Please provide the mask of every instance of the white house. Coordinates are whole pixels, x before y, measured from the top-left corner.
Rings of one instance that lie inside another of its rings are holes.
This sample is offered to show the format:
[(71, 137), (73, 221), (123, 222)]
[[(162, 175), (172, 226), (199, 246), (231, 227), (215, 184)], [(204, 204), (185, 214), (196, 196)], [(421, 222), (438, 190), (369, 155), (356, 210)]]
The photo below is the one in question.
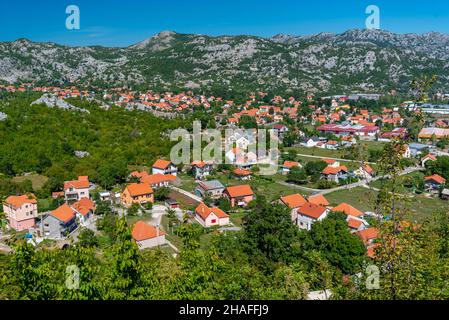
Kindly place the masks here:
[(64, 192), (65, 200), (68, 202), (74, 201), (78, 201), (83, 198), (89, 198), (90, 196), (89, 190), (90, 184), (89, 180), (87, 176), (79, 176), (77, 180), (70, 181), (66, 181), (64, 184)]
[(229, 215), (217, 207), (210, 208), (203, 203), (199, 203), (201, 204), (195, 209), (195, 217), (196, 221), (206, 228), (214, 226), (224, 226), (229, 224)]
[(159, 159), (153, 164), (152, 169), (152, 174), (157, 174), (159, 173), (164, 175), (169, 174), (174, 175), (172, 176), (177, 176), (177, 174), (178, 168), (170, 161)]
[(326, 218), (329, 212), (327, 208), (317, 205), (310, 203), (306, 203), (298, 209), (298, 213), (297, 222), (298, 227), (305, 230), (310, 231), (312, 226), (315, 221), (321, 221)]

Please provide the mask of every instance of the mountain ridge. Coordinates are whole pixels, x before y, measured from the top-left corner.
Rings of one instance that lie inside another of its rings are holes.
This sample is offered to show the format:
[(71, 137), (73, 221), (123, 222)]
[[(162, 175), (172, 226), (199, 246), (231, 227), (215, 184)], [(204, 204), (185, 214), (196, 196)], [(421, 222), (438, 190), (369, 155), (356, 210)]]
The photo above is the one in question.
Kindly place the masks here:
[(212, 36), (200, 34), (184, 34), (169, 30), (160, 32), (131, 46), (120, 48), (97, 46), (70, 46), (47, 42), (33, 42), (24, 38), (9, 42), (0, 42), (0, 80), (9, 83), (31, 82), (54, 84), (79, 84), (105, 86), (127, 85), (160, 89), (200, 89), (208, 91), (259, 90), (315, 92), (333, 93), (352, 91), (387, 91), (393, 89), (407, 91), (410, 80), (423, 73), (437, 74), (440, 80), (436, 88), (449, 91), (449, 34), (430, 32), (422, 34), (398, 34), (383, 30), (352, 29), (342, 33), (323, 33), (299, 36), (280, 34), (266, 38), (249, 35), (231, 35)]

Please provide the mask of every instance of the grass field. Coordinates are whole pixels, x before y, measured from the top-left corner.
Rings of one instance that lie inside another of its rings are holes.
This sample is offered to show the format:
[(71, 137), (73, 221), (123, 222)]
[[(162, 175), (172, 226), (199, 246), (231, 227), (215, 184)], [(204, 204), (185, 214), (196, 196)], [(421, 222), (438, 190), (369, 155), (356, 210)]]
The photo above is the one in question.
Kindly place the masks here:
[[(434, 198), (429, 198), (419, 195), (409, 196), (403, 198), (400, 206), (402, 210), (407, 216), (411, 215), (407, 218), (420, 222), (430, 218), (437, 212), (449, 212), (449, 202)], [(329, 200), (331, 206), (337, 205), (343, 202), (347, 203), (362, 211), (374, 211), (376, 199), (378, 192), (360, 187), (349, 190), (337, 191), (324, 196)]]
[(34, 174), (26, 176), (18, 176), (13, 178), (12, 181), (16, 183), (20, 183), (26, 180), (30, 180), (32, 182), (33, 190), (36, 191), (40, 190), (48, 179), (48, 177), (40, 175)]

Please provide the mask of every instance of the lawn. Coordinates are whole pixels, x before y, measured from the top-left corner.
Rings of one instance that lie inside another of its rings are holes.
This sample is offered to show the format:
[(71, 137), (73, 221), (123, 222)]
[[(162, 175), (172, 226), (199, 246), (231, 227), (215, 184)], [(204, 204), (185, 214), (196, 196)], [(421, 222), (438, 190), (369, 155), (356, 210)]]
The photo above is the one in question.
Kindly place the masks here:
[[(412, 181), (415, 179), (420, 179), (420, 180), (424, 179), (424, 173), (420, 172), (414, 172), (400, 177), (399, 180), (402, 184), (407, 183), (407, 185), (402, 185), (400, 187), (398, 191), (400, 193), (406, 193), (415, 192), (408, 185), (410, 185), (411, 179)], [(381, 189), (382, 188), (384, 184), (384, 180), (382, 178), (371, 183), (370, 186), (377, 189)]]
[(299, 146), (301, 147), (296, 147), (286, 148), (287, 151), (292, 150), (293, 150), (299, 154), (309, 155), (323, 157), (338, 158), (342, 158), (343, 151), (326, 149), (318, 148), (314, 147), (310, 148)]
[[(436, 198), (430, 198), (420, 195), (415, 195), (411, 197), (404, 197), (400, 203), (404, 213), (412, 215), (408, 218), (414, 220), (421, 222), (431, 217), (437, 212), (448, 211), (449, 205), (448, 201), (444, 201)], [(329, 201), (331, 206), (335, 206), (343, 202), (345, 202), (363, 211), (374, 211), (375, 203), (378, 192), (360, 187), (349, 190), (338, 191), (325, 195), (326, 199)]]
[(33, 175), (23, 176), (18, 176), (13, 178), (12, 181), (16, 183), (20, 183), (26, 180), (30, 180), (32, 182), (33, 190), (36, 191), (40, 190), (48, 179), (48, 177), (36, 174), (31, 174)]
[(182, 184), (178, 187), (184, 190), (192, 193), (198, 183), (195, 183), (195, 179), (191, 176), (183, 174), (178, 174), (178, 179), (180, 179), (181, 183)]

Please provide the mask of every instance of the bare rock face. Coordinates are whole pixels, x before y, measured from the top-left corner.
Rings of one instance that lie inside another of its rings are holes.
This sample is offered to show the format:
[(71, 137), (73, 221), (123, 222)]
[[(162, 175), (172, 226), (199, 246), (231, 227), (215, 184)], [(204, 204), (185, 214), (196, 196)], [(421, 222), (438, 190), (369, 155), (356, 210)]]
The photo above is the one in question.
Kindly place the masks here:
[(7, 119), (7, 114), (6, 114), (2, 112), (0, 112), (0, 121), (3, 121)]
[(449, 35), (436, 33), (402, 35), (380, 30), (350, 30), (341, 34), (323, 33), (306, 36), (277, 35), (269, 39), (251, 36), (228, 36), (212, 37), (204, 35), (179, 34), (172, 31), (164, 31), (135, 45), (125, 48), (85, 47), (71, 47), (48, 43), (34, 43), (24, 39), (0, 43), (0, 80), (11, 83), (38, 81), (53, 85), (68, 84), (81, 84), (102, 86), (143, 85), (152, 88), (162, 89), (245, 90), (306, 90), (310, 92), (341, 92), (365, 90), (380, 91), (392, 89), (406, 91), (412, 78), (425, 73), (437, 73), (440, 79), (436, 89), (449, 91)]
[(41, 95), (43, 96), (30, 104), (33, 105), (40, 104), (44, 104), (47, 106), (51, 108), (57, 108), (65, 110), (70, 110), (82, 112), (86, 113), (90, 113), (90, 111), (86, 109), (80, 108), (77, 107), (70, 104), (54, 95), (48, 94)]

